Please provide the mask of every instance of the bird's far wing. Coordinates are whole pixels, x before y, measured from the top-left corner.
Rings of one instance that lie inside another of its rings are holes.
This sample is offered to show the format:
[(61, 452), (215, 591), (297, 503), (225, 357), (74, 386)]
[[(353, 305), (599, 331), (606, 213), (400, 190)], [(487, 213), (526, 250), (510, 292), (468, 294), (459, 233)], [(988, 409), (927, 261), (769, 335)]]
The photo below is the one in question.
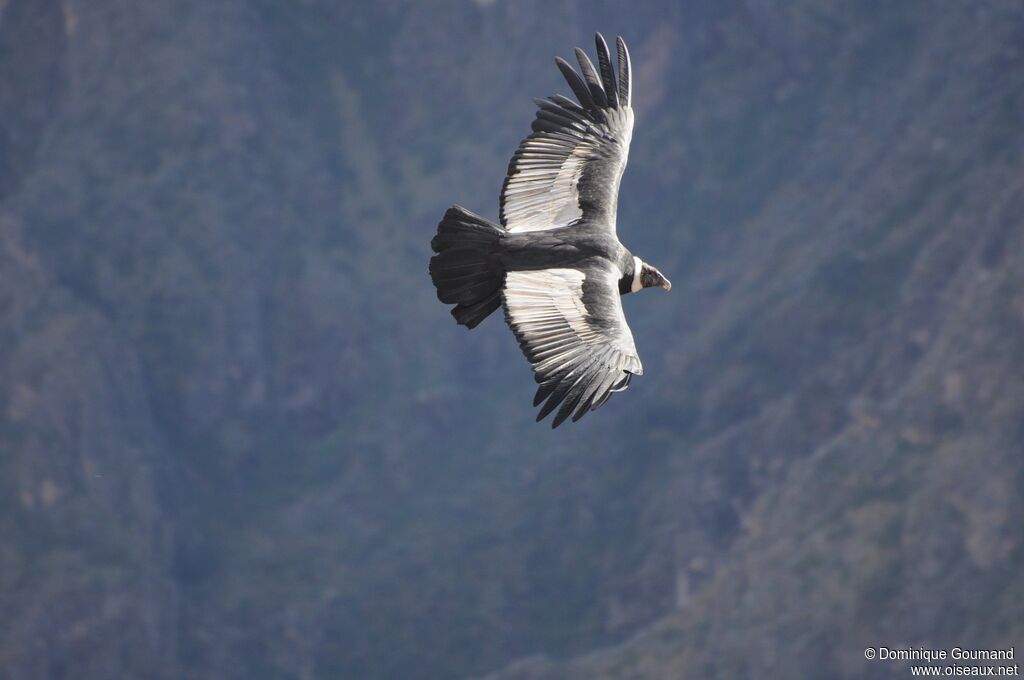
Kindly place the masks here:
[(555, 60), (579, 102), (560, 95), (535, 100), (539, 108), (529, 136), (523, 140), (511, 160), (501, 194), (500, 220), (510, 232), (546, 230), (566, 226), (582, 218), (590, 223), (604, 226), (614, 234), (619, 183), (626, 165), (634, 118), (631, 106), (631, 71), (628, 51), (621, 37), (617, 38), (618, 79), (613, 69), (607, 46), (602, 36), (597, 33), (596, 40), (600, 76), (582, 49), (575, 50), (583, 77), (562, 59)]
[(507, 272), (503, 295), (505, 316), (525, 355), (532, 365), (539, 387), (534, 402), (535, 407), (547, 399), (537, 418), (541, 420), (561, 404), (551, 426), (556, 427), (572, 414), (574, 421), (603, 404), (612, 392), (626, 389), (633, 374), (642, 374), (642, 366), (621, 306), (617, 273), (610, 264), (596, 265), (580, 269), (566, 268)]

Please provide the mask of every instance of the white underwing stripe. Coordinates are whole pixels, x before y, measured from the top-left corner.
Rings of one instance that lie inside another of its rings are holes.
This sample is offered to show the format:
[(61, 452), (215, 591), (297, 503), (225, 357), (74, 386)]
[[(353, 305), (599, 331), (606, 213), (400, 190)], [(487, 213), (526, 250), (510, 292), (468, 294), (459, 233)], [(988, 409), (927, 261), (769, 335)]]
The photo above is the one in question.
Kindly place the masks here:
[[(560, 375), (560, 380), (572, 383), (580, 379), (599, 387), (606, 379), (580, 377), (589, 373), (611, 371), (620, 378), (623, 371), (637, 373), (642, 370), (619, 300), (618, 283), (621, 273), (617, 270), (597, 270), (591, 273), (599, 277), (602, 305), (594, 310), (589, 310), (583, 300), (587, 271), (569, 268), (555, 268), (535, 271), (513, 271), (507, 273), (503, 295), (508, 320), (539, 376)], [(595, 312), (602, 314), (600, 320), (594, 317)]]
[(589, 314), (582, 300), (582, 286), (586, 274), (574, 269), (550, 269), (537, 271), (521, 271), (509, 272), (506, 277), (505, 298), (510, 317), (516, 324), (523, 324), (525, 333), (541, 337), (550, 331), (539, 322), (550, 321), (552, 328), (557, 328), (560, 323), (566, 323), (579, 337), (590, 337), (594, 332), (586, 321)]

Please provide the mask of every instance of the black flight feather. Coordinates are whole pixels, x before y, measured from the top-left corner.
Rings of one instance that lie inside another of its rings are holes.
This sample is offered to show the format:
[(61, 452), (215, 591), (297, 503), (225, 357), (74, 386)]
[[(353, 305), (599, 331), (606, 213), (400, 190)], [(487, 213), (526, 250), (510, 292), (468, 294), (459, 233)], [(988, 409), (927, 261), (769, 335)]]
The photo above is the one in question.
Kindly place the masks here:
[(619, 74), (618, 87), (620, 100), (623, 106), (631, 106), (631, 67), (629, 54), (626, 45), (620, 35), (616, 39)]
[(592, 383), (602, 375), (601, 370), (594, 370), (592, 371), (584, 372), (574, 384), (567, 395), (563, 404), (556, 415), (552, 427), (556, 427), (574, 412), (587, 389)]
[(603, 82), (604, 89), (610, 108), (619, 108), (617, 86), (613, 68), (611, 64), (609, 50), (606, 42), (601, 33), (597, 33), (595, 37), (596, 46), (601, 77)]
[(585, 110), (580, 107), (578, 103), (560, 94), (556, 94), (549, 97), (550, 101), (558, 105), (575, 113), (583, 115), (587, 115)]
[(581, 72), (590, 90), (593, 100), (597, 105), (598, 109), (603, 109), (608, 107), (608, 102), (603, 88), (598, 78), (594, 67), (586, 53), (582, 49), (577, 47), (575, 53), (580, 66)]
[(595, 106), (591, 93), (585, 82), (576, 72), (570, 64), (560, 57), (555, 57), (556, 63), (573, 92), (579, 100), (579, 104), (586, 110), (593, 110)]

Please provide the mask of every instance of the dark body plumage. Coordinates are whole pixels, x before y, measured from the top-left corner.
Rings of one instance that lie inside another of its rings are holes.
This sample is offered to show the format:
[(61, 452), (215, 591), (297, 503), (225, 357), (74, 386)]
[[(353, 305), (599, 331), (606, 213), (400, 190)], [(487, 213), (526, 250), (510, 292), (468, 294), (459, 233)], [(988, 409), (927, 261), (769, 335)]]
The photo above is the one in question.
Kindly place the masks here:
[(455, 306), (451, 312), (458, 322), (472, 329), (500, 306), (540, 384), (534, 405), (543, 403), (538, 421), (556, 409), (553, 427), (572, 415), (574, 421), (603, 404), (613, 392), (623, 390), (642, 369), (619, 297), (647, 286), (671, 287), (659, 271), (632, 255), (618, 239), (615, 226), (618, 186), (626, 163), (633, 122), (629, 55), (623, 40), (617, 39), (618, 78), (613, 70), (605, 39), (596, 35), (599, 72), (581, 49), (576, 50), (582, 76), (563, 60), (555, 60), (579, 102), (560, 95), (536, 101), (539, 108), (532, 132), (521, 144), (511, 159), (501, 195), (501, 227), (457, 205), (447, 211), (433, 240), (430, 273), (441, 301)]

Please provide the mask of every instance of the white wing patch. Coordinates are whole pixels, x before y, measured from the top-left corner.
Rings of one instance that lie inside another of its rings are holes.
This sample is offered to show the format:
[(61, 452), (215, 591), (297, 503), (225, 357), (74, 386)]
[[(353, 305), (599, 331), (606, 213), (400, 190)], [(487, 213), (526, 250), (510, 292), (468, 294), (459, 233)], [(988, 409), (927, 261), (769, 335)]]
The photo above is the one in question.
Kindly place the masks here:
[(558, 322), (566, 322), (579, 337), (592, 336), (594, 332), (587, 322), (589, 314), (582, 300), (582, 284), (586, 277), (583, 271), (572, 269), (549, 269), (534, 271), (513, 271), (506, 274), (505, 300), (510, 318), (516, 323), (521, 324), (526, 335), (533, 337)]
[(518, 172), (510, 177), (505, 189), (505, 219), (510, 232), (524, 232), (550, 229), (557, 225), (566, 225), (583, 216), (579, 206), (577, 186), (582, 173), (585, 159), (585, 150), (581, 147), (571, 150), (563, 146), (558, 147), (564, 156), (560, 159), (551, 154), (554, 150), (540, 140), (527, 140), (523, 145), (524, 155), (530, 155), (538, 160), (520, 162)]

